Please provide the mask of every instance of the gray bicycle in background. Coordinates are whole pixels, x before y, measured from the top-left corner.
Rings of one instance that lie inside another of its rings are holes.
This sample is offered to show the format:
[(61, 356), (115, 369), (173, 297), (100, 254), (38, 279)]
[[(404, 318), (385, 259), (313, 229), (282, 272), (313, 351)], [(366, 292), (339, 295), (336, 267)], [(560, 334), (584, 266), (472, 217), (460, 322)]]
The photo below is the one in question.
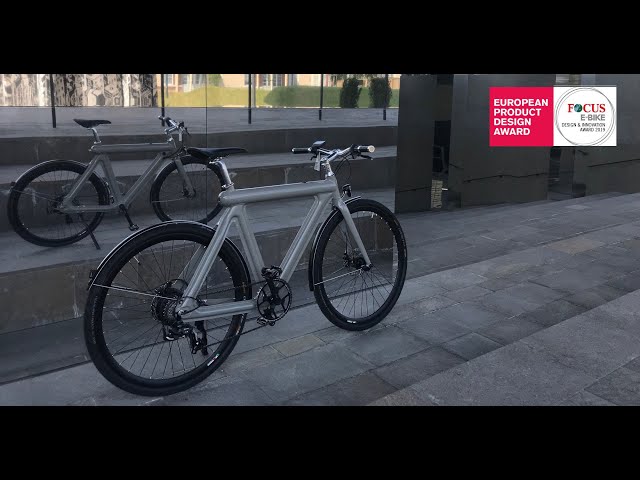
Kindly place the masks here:
[[(289, 311), (292, 301), (291, 276), (313, 239), (308, 264), (308, 283), (323, 314), (338, 327), (348, 330), (366, 330), (383, 320), (396, 303), (404, 284), (407, 266), (407, 247), (402, 229), (395, 215), (385, 206), (375, 201), (351, 196), (350, 184), (339, 188), (330, 162), (337, 160), (347, 161), (375, 149), (369, 145), (330, 150), (322, 148), (325, 142), (319, 141), (309, 148), (295, 148), (292, 153), (311, 153), (317, 170), (324, 169), (324, 180), (235, 190), (221, 157), (229, 152), (224, 149), (187, 149), (192, 156), (210, 161), (223, 178), (223, 191), (218, 198), (222, 209), (215, 229), (195, 222), (181, 221), (166, 222), (134, 233), (112, 250), (92, 273), (84, 320), (85, 341), (92, 361), (105, 378), (120, 388), (135, 394), (158, 396), (185, 390), (205, 379), (227, 359), (241, 335), (277, 322)], [(313, 196), (314, 202), (280, 265), (265, 265), (246, 213), (246, 205), (273, 200), (283, 200)], [(227, 237), (232, 221), (236, 222), (245, 254)], [(247, 315), (257, 318), (257, 326), (243, 332)]]
[[(107, 212), (123, 212), (132, 231), (139, 229), (131, 220), (128, 210), (133, 201), (139, 196), (145, 186), (151, 182), (150, 199), (154, 212), (162, 222), (177, 218), (205, 223), (211, 220), (220, 210), (217, 199), (223, 181), (206, 159), (192, 157), (186, 153), (187, 146), (182, 138), (189, 133), (183, 122), (178, 123), (168, 117), (157, 117), (169, 126), (164, 131), (168, 138), (165, 143), (116, 144), (102, 144), (95, 127), (112, 123), (107, 120), (93, 120), (73, 119), (79, 125), (92, 131), (95, 140), (89, 151), (95, 155), (88, 165), (69, 160), (55, 160), (43, 162), (26, 171), (11, 187), (7, 209), (9, 221), (16, 233), (26, 240), (37, 245), (53, 247), (72, 244), (90, 235), (96, 248), (100, 248), (93, 233)], [(108, 154), (140, 153), (153, 152), (158, 153), (148, 167), (126, 192), (121, 192)], [(95, 173), (99, 165), (104, 169), (106, 180)], [(178, 143), (173, 137), (174, 132), (178, 132)], [(246, 150), (233, 148), (234, 153)]]

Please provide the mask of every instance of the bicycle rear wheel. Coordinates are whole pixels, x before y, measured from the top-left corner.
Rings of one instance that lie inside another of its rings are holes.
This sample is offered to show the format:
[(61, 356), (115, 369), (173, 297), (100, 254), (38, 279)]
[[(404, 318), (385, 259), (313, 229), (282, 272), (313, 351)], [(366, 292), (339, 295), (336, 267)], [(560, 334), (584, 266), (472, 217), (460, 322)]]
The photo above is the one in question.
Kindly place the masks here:
[[(151, 227), (137, 235), (123, 245), (106, 263), (94, 281), (87, 300), (84, 320), (85, 342), (92, 361), (104, 377), (119, 388), (135, 394), (151, 396), (162, 396), (185, 390), (200, 382), (219, 368), (234, 348), (244, 325), (246, 313), (192, 323), (182, 322), (176, 312), (178, 300), (187, 286), (185, 279), (190, 278), (213, 235), (213, 230), (202, 225), (178, 222)], [(249, 273), (239, 251), (225, 241), (197, 298), (211, 304), (238, 301), (251, 297)]]
[(368, 268), (347, 227), (344, 217), (340, 214), (333, 216), (321, 231), (316, 250), (312, 254), (312, 275), (315, 298), (321, 310), (330, 321), (339, 327), (348, 330), (364, 330), (372, 327), (385, 318), (397, 301), (405, 281), (407, 265), (407, 248), (403, 232), (395, 215), (386, 206), (371, 200), (359, 199), (348, 203), (349, 210), (372, 264), (371, 268)]
[[(67, 245), (81, 240), (97, 227), (103, 217), (103, 213), (67, 214), (60, 212), (58, 208), (63, 198), (86, 169), (85, 165), (72, 161), (55, 160), (42, 163), (23, 174), (11, 189), (7, 206), (8, 219), (15, 232), (24, 239), (36, 245), (51, 247)], [(77, 206), (109, 205), (109, 193), (102, 180), (93, 173), (75, 197), (73, 204)]]
[(211, 166), (209, 161), (195, 158), (191, 156), (182, 156), (181, 161), (194, 190), (190, 193), (174, 161), (167, 165), (158, 175), (152, 186), (150, 193), (150, 200), (156, 214), (161, 221), (178, 220), (188, 220), (206, 224), (218, 214), (221, 208), (218, 202), (218, 197), (221, 191), (222, 180), (217, 171)]

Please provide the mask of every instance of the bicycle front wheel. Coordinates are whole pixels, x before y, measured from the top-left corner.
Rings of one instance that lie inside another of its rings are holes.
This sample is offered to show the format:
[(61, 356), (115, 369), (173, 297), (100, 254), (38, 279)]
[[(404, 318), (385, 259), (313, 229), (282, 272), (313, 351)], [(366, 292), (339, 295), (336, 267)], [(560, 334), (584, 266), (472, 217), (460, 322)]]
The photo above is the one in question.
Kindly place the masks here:
[(372, 200), (358, 199), (347, 205), (372, 265), (368, 267), (351, 234), (342, 215), (338, 214), (331, 218), (320, 234), (316, 250), (312, 254), (312, 276), (315, 298), (322, 312), (334, 325), (347, 330), (364, 330), (372, 327), (385, 318), (397, 301), (405, 281), (407, 265), (407, 247), (402, 229), (395, 215), (385, 206)]
[(210, 165), (210, 161), (195, 158), (191, 156), (183, 156), (180, 160), (193, 189), (190, 191), (174, 161), (167, 165), (159, 174), (154, 182), (150, 191), (150, 200), (156, 214), (161, 221), (178, 220), (188, 220), (206, 224), (218, 214), (221, 208), (218, 202), (218, 197), (221, 192), (222, 180), (216, 170)]
[[(15, 232), (24, 239), (36, 245), (51, 247), (67, 245), (81, 240), (97, 227), (103, 217), (104, 213), (68, 214), (59, 211), (62, 200), (86, 169), (85, 165), (72, 161), (55, 160), (42, 163), (26, 172), (11, 189), (7, 206), (8, 219)], [(109, 204), (109, 193), (101, 179), (92, 173), (73, 200), (73, 205), (92, 207)]]
[[(178, 222), (151, 227), (137, 235), (120, 247), (106, 263), (91, 287), (86, 304), (84, 322), (85, 342), (92, 361), (104, 377), (118, 387), (131, 393), (150, 396), (163, 396), (187, 389), (203, 380), (212, 373), (224, 362), (235, 346), (244, 325), (246, 314), (193, 322), (182, 322), (176, 312), (179, 300), (213, 235), (213, 229), (193, 223)], [(248, 269), (236, 248), (225, 242), (209, 271), (197, 299), (208, 305), (252, 298)]]

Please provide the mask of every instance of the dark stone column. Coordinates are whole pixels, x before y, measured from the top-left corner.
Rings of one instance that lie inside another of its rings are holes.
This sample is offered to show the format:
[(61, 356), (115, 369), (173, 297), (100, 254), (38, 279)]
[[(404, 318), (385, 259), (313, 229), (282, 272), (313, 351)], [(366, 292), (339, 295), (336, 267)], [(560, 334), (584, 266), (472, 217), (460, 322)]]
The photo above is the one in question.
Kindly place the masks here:
[(576, 147), (574, 184), (584, 184), (587, 195), (610, 192), (634, 193), (640, 191), (640, 123), (638, 119), (640, 115), (640, 75), (634, 74), (582, 74), (582, 85), (617, 86), (617, 147)]
[(401, 75), (398, 120), (395, 208), (396, 213), (423, 211), (431, 208), (431, 192), (433, 157), (434, 119), (434, 102), (436, 87), (436, 77), (431, 75), (423, 75), (411, 76)]

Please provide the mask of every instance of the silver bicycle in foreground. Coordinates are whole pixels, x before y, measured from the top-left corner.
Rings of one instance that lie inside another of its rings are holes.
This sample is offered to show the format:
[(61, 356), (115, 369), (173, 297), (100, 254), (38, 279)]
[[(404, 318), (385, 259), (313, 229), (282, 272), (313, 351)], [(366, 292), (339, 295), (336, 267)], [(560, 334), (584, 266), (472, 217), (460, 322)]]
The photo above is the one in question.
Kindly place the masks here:
[[(105, 378), (120, 388), (136, 394), (158, 396), (182, 391), (202, 381), (226, 360), (241, 335), (266, 325), (273, 325), (289, 311), (292, 303), (292, 289), (289, 282), (309, 244), (313, 240), (307, 269), (308, 283), (323, 314), (338, 327), (349, 330), (365, 330), (379, 323), (391, 311), (401, 292), (406, 277), (407, 251), (403, 231), (395, 215), (381, 203), (352, 196), (350, 184), (339, 188), (330, 163), (336, 160), (345, 161), (375, 150), (372, 146), (353, 146), (343, 149), (327, 150), (320, 140), (308, 148), (293, 148), (293, 153), (311, 153), (317, 171), (324, 170), (324, 180), (235, 190), (221, 157), (225, 149), (189, 148), (188, 153), (197, 158), (208, 159), (224, 180), (219, 200), (222, 209), (216, 227), (185, 221), (169, 221), (134, 233), (112, 250), (92, 274), (84, 319), (85, 340), (92, 361)], [(313, 196), (314, 202), (279, 266), (266, 266), (248, 220), (245, 206), (259, 202), (290, 199)], [(234, 220), (245, 254), (227, 237)], [(242, 332), (248, 316), (257, 317), (257, 327)], [(320, 221), (331, 205), (329, 213), (319, 228)]]

